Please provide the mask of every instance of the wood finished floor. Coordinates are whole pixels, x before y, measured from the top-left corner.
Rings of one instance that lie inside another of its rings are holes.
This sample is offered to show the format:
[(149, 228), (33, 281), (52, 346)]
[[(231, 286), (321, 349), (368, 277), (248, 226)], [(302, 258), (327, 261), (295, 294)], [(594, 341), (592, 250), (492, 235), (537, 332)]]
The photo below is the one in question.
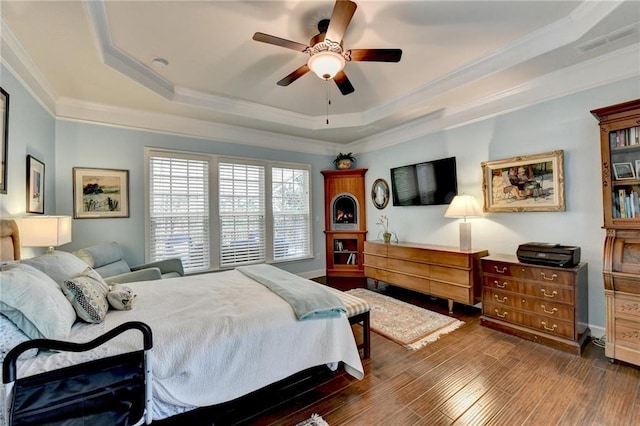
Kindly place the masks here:
[[(286, 392), (259, 399), (251, 398), (217, 420), (216, 425), (228, 424), (292, 426), (318, 412), (331, 426), (381, 425), (640, 425), (640, 368), (620, 363), (611, 363), (604, 355), (604, 350), (590, 343), (581, 357), (569, 354), (480, 326), (478, 309), (455, 304), (454, 316), (466, 322), (464, 326), (417, 351), (409, 351), (376, 333), (372, 333), (372, 357), (364, 362), (365, 376), (361, 382), (341, 371), (316, 377), (315, 382), (292, 387)], [(398, 289), (387, 288), (386, 294), (446, 314), (446, 302)]]

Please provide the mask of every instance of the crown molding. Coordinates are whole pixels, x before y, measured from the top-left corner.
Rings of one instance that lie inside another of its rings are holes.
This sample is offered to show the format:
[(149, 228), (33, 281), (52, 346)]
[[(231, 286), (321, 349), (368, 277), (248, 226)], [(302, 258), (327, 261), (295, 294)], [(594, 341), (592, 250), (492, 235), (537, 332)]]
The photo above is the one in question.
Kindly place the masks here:
[(265, 148), (324, 155), (332, 155), (343, 145), (321, 140), (298, 137), (272, 132), (213, 122), (182, 117), (174, 115), (117, 107), (101, 104), (86, 102), (68, 98), (61, 98), (56, 104), (56, 114), (59, 119), (70, 121), (90, 122), (103, 125), (178, 135), (227, 143), (233, 143)]
[(0, 58), (3, 64), (42, 107), (51, 115), (55, 116), (55, 103), (58, 96), (53, 88), (35, 64), (6, 22), (0, 16)]

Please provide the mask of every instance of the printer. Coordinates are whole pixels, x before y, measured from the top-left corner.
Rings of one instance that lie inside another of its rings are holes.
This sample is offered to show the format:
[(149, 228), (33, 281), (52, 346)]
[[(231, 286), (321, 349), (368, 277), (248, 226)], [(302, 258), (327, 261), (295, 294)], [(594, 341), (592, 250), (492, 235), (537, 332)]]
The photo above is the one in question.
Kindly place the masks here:
[(531, 242), (520, 244), (517, 250), (517, 257), (520, 262), (549, 266), (569, 268), (577, 266), (580, 262), (580, 247), (574, 246), (567, 246), (558, 244), (537, 242)]

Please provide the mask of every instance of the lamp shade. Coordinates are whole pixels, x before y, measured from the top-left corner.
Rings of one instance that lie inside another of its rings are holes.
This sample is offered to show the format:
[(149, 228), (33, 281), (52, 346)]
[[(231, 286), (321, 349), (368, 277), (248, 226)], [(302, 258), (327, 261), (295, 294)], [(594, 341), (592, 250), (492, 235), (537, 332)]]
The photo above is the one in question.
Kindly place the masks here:
[(30, 247), (49, 247), (49, 251), (52, 251), (54, 247), (62, 245), (71, 242), (72, 232), (72, 220), (70, 216), (29, 216), (22, 219), (21, 240), (23, 246)]
[(457, 218), (478, 217), (482, 216), (482, 210), (474, 197), (466, 194), (462, 194), (454, 197), (444, 215), (446, 217)]
[(310, 57), (307, 64), (310, 69), (319, 77), (326, 80), (331, 79), (344, 68), (346, 62), (343, 56), (337, 53), (330, 51), (321, 51)]

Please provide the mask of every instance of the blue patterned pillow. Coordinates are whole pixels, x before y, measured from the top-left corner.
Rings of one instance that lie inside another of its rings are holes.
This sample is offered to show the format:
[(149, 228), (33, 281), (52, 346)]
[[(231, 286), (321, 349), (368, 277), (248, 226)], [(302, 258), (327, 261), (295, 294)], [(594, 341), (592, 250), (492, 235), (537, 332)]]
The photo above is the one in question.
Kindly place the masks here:
[(73, 307), (78, 317), (84, 321), (90, 323), (99, 323), (103, 321), (107, 313), (109, 306), (107, 299), (107, 294), (109, 291), (109, 287), (99, 275), (89, 267), (81, 275), (63, 281), (62, 291)]

